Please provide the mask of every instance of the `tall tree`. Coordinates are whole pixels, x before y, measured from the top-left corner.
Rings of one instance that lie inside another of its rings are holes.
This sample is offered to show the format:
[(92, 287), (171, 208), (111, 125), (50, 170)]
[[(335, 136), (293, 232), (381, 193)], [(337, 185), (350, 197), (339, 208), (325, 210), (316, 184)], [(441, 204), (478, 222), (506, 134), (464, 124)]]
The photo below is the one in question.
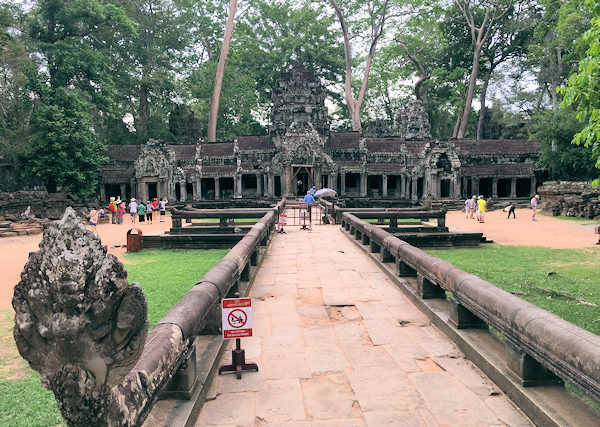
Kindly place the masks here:
[(217, 119), (222, 86), (230, 44), (234, 27), (235, 15), (237, 11), (237, 0), (230, 0), (227, 22), (225, 27), (225, 31), (215, 78), (215, 82), (210, 105), (207, 136), (208, 142), (216, 142), (216, 135)]
[(29, 72), (30, 86), (36, 98), (37, 105), (32, 118), (33, 141), (29, 155), (29, 165), (33, 174), (45, 182), (48, 191), (53, 192), (59, 188), (68, 189), (84, 197), (94, 193), (97, 177), (96, 167), (104, 160), (103, 153), (106, 147), (98, 141), (93, 127), (93, 114), (100, 114), (108, 109), (112, 98), (113, 84), (109, 63), (109, 46), (118, 42), (124, 33), (130, 30), (129, 22), (121, 9), (112, 5), (90, 0), (40, 0), (33, 12), (29, 33), (41, 62), (39, 68)]
[(483, 47), (496, 30), (497, 21), (501, 19), (512, 10), (514, 0), (454, 0), (463, 15), (466, 23), (470, 31), (473, 51), (473, 58), (470, 78), (465, 99), (465, 104), (463, 112), (460, 118), (460, 123), (456, 130), (456, 134), (452, 136), (460, 139), (465, 137), (475, 91), (476, 83), (479, 71), (481, 54)]
[(488, 88), (491, 79), (498, 66), (502, 64), (525, 55), (529, 43), (533, 35), (533, 31), (536, 23), (535, 17), (536, 13), (535, 6), (528, 3), (516, 3), (510, 12), (496, 21), (497, 28), (482, 48), (483, 70), (482, 85), (480, 95), (480, 109), (478, 117), (476, 133), (476, 139), (482, 139), (484, 132), (484, 126), (487, 109), (486, 105)]
[[(562, 105), (566, 108), (574, 105), (578, 112), (576, 117), (586, 125), (573, 139), (574, 144), (590, 148), (595, 162), (596, 168), (600, 169), (600, 45), (600, 0), (585, 0), (592, 13), (591, 28), (581, 36), (581, 41), (588, 46), (585, 57), (580, 62), (578, 71), (569, 78), (568, 88), (561, 89), (565, 96)], [(600, 179), (594, 179), (595, 185), (600, 185)]]
[[(344, 42), (345, 64), (345, 83), (344, 90), (346, 102), (352, 121), (352, 129), (361, 132), (362, 127), (360, 114), (367, 89), (370, 71), (377, 47), (384, 33), (385, 27), (389, 20), (397, 16), (397, 12), (394, 8), (393, 0), (370, 0), (366, 1), (360, 0), (329, 0), (339, 21)], [(366, 44), (368, 49), (359, 90), (355, 96), (353, 89), (353, 57), (351, 40), (356, 37), (362, 32), (367, 33)], [(350, 21), (351, 17), (355, 20)]]

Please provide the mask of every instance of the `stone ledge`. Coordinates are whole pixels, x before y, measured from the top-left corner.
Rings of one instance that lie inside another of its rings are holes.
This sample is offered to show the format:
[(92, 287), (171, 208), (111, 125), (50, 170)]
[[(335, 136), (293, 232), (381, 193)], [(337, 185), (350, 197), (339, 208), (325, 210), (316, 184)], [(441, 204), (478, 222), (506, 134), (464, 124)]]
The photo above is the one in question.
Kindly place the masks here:
[(347, 237), (381, 268), (396, 285), (439, 329), (455, 343), (468, 359), (475, 363), (536, 425), (553, 426), (580, 425), (598, 425), (600, 421), (600, 413), (586, 401), (564, 387), (523, 387), (511, 377), (505, 359), (506, 348), (502, 340), (497, 336), (487, 330), (475, 329), (457, 330), (449, 322), (450, 306), (447, 300), (439, 299), (422, 299), (416, 293), (417, 279), (398, 277), (393, 264), (383, 264), (377, 254), (370, 253), (369, 247), (361, 244), (346, 232)]

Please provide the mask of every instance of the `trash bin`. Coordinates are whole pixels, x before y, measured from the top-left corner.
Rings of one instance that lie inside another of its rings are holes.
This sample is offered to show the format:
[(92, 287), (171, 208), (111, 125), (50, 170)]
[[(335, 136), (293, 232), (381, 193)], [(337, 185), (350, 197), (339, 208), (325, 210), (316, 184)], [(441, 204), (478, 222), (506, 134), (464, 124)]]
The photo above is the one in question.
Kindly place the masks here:
[(143, 247), (143, 239), (142, 230), (138, 228), (133, 228), (135, 229), (130, 229), (127, 233), (127, 252), (133, 252), (141, 250)]

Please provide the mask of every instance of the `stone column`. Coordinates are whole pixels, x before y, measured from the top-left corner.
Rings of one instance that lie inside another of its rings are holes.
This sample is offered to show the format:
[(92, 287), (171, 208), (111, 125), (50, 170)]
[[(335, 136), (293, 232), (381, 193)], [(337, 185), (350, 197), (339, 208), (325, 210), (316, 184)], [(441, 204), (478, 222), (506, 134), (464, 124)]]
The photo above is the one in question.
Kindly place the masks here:
[(214, 178), (215, 198), (215, 200), (219, 200), (220, 198), (220, 179), (221, 178), (218, 177)]
[(197, 200), (198, 198), (197, 188), (194, 182), (194, 180), (192, 180), (192, 196), (193, 200)]
[(417, 189), (418, 177), (416, 176), (412, 176), (412, 195), (411, 199), (414, 201), (418, 200), (417, 199)]
[(367, 175), (364, 171), (360, 173), (360, 178), (359, 191), (360, 197), (366, 197), (367, 195)]
[(388, 181), (388, 177), (387, 175), (383, 175), (382, 178), (382, 197), (387, 198), (388, 194), (387, 187)]
[(492, 198), (497, 199), (498, 197), (498, 190), (497, 192), (498, 186), (498, 178), (493, 178), (492, 185)]
[(396, 175), (395, 188), (395, 192), (394, 194), (395, 198), (399, 198), (402, 197), (402, 189), (403, 175)]
[(201, 183), (201, 177), (197, 177), (196, 180), (196, 184), (194, 189), (195, 191), (195, 199), (199, 200), (203, 200), (202, 194)]
[(261, 197), (262, 195), (262, 174), (258, 174), (256, 175), (257, 187), (257, 197)]
[(292, 188), (296, 184), (291, 182), (292, 176), (291, 171), (289, 166), (284, 166), (284, 168), (281, 185), (282, 185), (282, 195), (285, 197), (289, 197), (293, 196)]
[(236, 174), (234, 178), (234, 198), (242, 198), (242, 175), (240, 174)]
[(122, 201), (126, 201), (126, 184), (120, 184), (120, 197)]
[(512, 198), (516, 198), (516, 185), (517, 179), (516, 177), (512, 177), (511, 180), (511, 184), (510, 197)]
[(532, 196), (536, 194), (536, 178), (534, 175), (532, 178), (531, 176), (530, 187), (530, 192)]
[(108, 200), (106, 196), (106, 189), (104, 185), (105, 184), (100, 183), (100, 189), (99, 187), (100, 193), (100, 201), (102, 201), (103, 202)]
[(407, 177), (405, 174), (401, 174), (403, 175), (400, 175), (400, 197), (402, 198), (406, 198), (406, 185)]
[(477, 177), (472, 177), (472, 189), (473, 195), (479, 196), (479, 178)]
[(130, 180), (131, 197), (133, 198), (137, 198), (137, 183), (135, 178), (134, 178)]
[(346, 191), (346, 184), (345, 180), (346, 176), (345, 172), (340, 172), (341, 178), (341, 182), (340, 195), (343, 196), (345, 195)]
[(180, 193), (181, 201), (184, 201), (184, 203), (187, 199), (187, 191), (186, 182), (184, 181), (182, 182), (180, 182)]

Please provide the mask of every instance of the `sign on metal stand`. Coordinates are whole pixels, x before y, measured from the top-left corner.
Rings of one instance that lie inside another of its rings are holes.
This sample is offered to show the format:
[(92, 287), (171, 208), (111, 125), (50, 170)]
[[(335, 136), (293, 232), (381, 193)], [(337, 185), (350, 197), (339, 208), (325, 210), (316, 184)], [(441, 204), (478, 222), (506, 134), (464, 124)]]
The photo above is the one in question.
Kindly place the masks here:
[(284, 228), (287, 224), (287, 215), (282, 215), (279, 215), (279, 220), (278, 222), (279, 228), (278, 232), (281, 233), (285, 233)]
[(250, 362), (246, 363), (245, 358), (245, 352), (241, 347), (241, 337), (252, 337), (252, 302), (251, 298), (231, 298), (222, 300), (222, 327), (224, 339), (236, 339), (236, 348), (232, 350), (232, 365), (224, 365), (219, 368), (219, 374), (226, 372), (236, 372), (239, 380), (242, 376), (242, 371), (258, 371), (257, 364)]

